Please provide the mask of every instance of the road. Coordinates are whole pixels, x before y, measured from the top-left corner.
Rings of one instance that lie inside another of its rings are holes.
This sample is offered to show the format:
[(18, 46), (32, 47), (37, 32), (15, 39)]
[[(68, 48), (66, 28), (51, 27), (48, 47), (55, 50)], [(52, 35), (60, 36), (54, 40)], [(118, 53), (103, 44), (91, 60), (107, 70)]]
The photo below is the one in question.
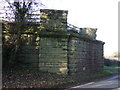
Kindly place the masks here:
[(114, 76), (107, 78), (106, 79), (94, 82), (92, 82), (85, 84), (77, 86), (70, 88), (70, 90), (77, 89), (83, 88), (81, 89), (86, 88), (107, 88), (105, 89), (110, 88), (114, 88), (115, 90), (118, 89), (120, 90), (119, 79), (120, 81), (120, 75), (114, 75)]

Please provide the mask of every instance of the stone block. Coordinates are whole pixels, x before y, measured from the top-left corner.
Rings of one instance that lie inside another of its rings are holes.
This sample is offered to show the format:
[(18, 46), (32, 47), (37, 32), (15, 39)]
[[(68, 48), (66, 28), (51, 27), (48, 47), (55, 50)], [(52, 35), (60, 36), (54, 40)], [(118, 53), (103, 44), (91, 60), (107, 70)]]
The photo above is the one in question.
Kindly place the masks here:
[(45, 29), (48, 30), (57, 30), (55, 29), (59, 30), (58, 29), (62, 30), (66, 30), (65, 29), (67, 26), (67, 11), (59, 10), (54, 10), (42, 9), (40, 10), (41, 14), (41, 25), (45, 31)]

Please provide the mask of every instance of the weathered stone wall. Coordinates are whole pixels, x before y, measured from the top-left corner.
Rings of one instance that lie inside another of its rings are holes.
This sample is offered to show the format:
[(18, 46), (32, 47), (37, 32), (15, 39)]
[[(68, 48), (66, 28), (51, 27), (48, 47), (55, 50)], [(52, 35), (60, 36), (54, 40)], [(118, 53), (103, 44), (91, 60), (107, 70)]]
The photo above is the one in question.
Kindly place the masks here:
[(97, 34), (96, 36), (97, 28), (81, 28), (81, 32), (80, 33), (85, 35), (83, 36), (91, 39), (96, 39)]
[[(42, 9), (41, 12), (40, 29), (39, 33), (35, 34), (39, 36), (32, 35), (34, 36), (26, 36), (29, 38), (24, 40), (28, 40), (26, 44), (22, 46), (22, 49), (19, 55), (21, 60), (27, 63), (30, 63), (30, 67), (35, 67), (39, 69), (40, 70), (54, 73), (69, 74), (71, 75), (80, 74), (80, 75), (92, 73), (99, 71), (102, 71), (103, 67), (103, 47), (104, 43), (96, 40), (96, 30), (98, 29), (92, 28), (82, 28), (80, 33), (71, 33), (67, 31), (67, 11), (59, 10), (54, 10)], [(38, 44), (36, 44), (36, 38), (39, 38), (38, 42), (40, 43)]]
[(98, 29), (92, 28), (82, 28), (80, 32), (79, 33), (71, 29), (70, 28), (71, 31), (68, 30), (67, 25), (67, 11), (59, 10), (50, 10), (44, 9), (46, 10), (41, 10), (41, 16), (40, 25), (38, 28), (41, 29), (36, 32), (38, 33), (35, 33), (36, 31), (34, 33), (28, 34), (23, 34), (21, 38), (22, 38), (22, 43), (21, 48), (18, 54), (17, 53), (19, 62), (25, 63), (23, 64), (32, 68), (35, 68), (39, 70), (44, 71), (55, 73), (63, 74), (76, 75), (74, 74), (83, 75), (88, 75), (91, 73), (98, 72), (102, 71), (103, 67), (103, 47), (104, 43), (96, 40), (96, 30)]
[(49, 37), (41, 37), (40, 42), (39, 58), (39, 70), (46, 71), (54, 73), (58, 73), (67, 74), (68, 69), (67, 66), (67, 38), (63, 38), (57, 37), (59, 38)]
[[(91, 73), (98, 72), (102, 71), (104, 63), (103, 58), (103, 47), (104, 43), (100, 41), (94, 40), (81, 36), (78, 34), (71, 34), (67, 32), (62, 33), (58, 32), (44, 32), (46, 33), (41, 32), (39, 35), (35, 36), (36, 35), (29, 36), (28, 40), (27, 37), (25, 40), (24, 45), (22, 45), (22, 49), (20, 52), (19, 57), (20, 57), (19, 59), (24, 62), (24, 63), (30, 67), (39, 69), (41, 71), (45, 71), (55, 73), (64, 74), (75, 75), (77, 74), (82, 75)], [(38, 38), (40, 39), (37, 39)]]
[(41, 15), (40, 18), (41, 30), (42, 30), (46, 31), (44, 30), (51, 31), (66, 30), (67, 24), (67, 17), (68, 11), (62, 10), (53, 10), (45, 9), (41, 9), (40, 11)]
[(87, 39), (81, 38), (72, 37), (70, 38), (69, 47), (69, 72), (71, 74), (80, 74), (80, 75), (88, 73), (93, 73), (98, 71), (102, 71), (103, 67), (103, 43), (99, 41), (95, 41)]

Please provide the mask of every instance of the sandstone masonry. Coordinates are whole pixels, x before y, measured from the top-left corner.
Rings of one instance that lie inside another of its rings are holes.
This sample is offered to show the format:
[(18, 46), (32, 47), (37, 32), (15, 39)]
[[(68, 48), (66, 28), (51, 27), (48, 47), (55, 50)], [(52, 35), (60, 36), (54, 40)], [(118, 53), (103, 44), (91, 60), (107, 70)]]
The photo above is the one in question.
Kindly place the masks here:
[(41, 71), (45, 71), (53, 73), (72, 75), (78, 74), (81, 75), (92, 73), (99, 72), (103, 70), (104, 61), (103, 60), (103, 48), (104, 42), (96, 40), (96, 28), (84, 28), (80, 29), (80, 32), (76, 33), (72, 33), (71, 31), (67, 29), (67, 11), (58, 10), (54, 10), (42, 9), (41, 12), (41, 28), (39, 33), (35, 35), (34, 35), (30, 37), (34, 37), (34, 39), (29, 39), (33, 41), (33, 43), (25, 44), (19, 56), (22, 57), (26, 63), (29, 63), (29, 66), (33, 68), (33, 67), (36, 68)]

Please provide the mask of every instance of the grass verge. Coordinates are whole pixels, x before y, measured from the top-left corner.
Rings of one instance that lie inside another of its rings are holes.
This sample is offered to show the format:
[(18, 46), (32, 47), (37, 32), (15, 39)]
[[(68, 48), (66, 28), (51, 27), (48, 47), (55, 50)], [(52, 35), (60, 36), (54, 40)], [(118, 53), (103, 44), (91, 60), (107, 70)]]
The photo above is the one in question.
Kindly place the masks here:
[(104, 66), (104, 70), (120, 70), (120, 66)]

